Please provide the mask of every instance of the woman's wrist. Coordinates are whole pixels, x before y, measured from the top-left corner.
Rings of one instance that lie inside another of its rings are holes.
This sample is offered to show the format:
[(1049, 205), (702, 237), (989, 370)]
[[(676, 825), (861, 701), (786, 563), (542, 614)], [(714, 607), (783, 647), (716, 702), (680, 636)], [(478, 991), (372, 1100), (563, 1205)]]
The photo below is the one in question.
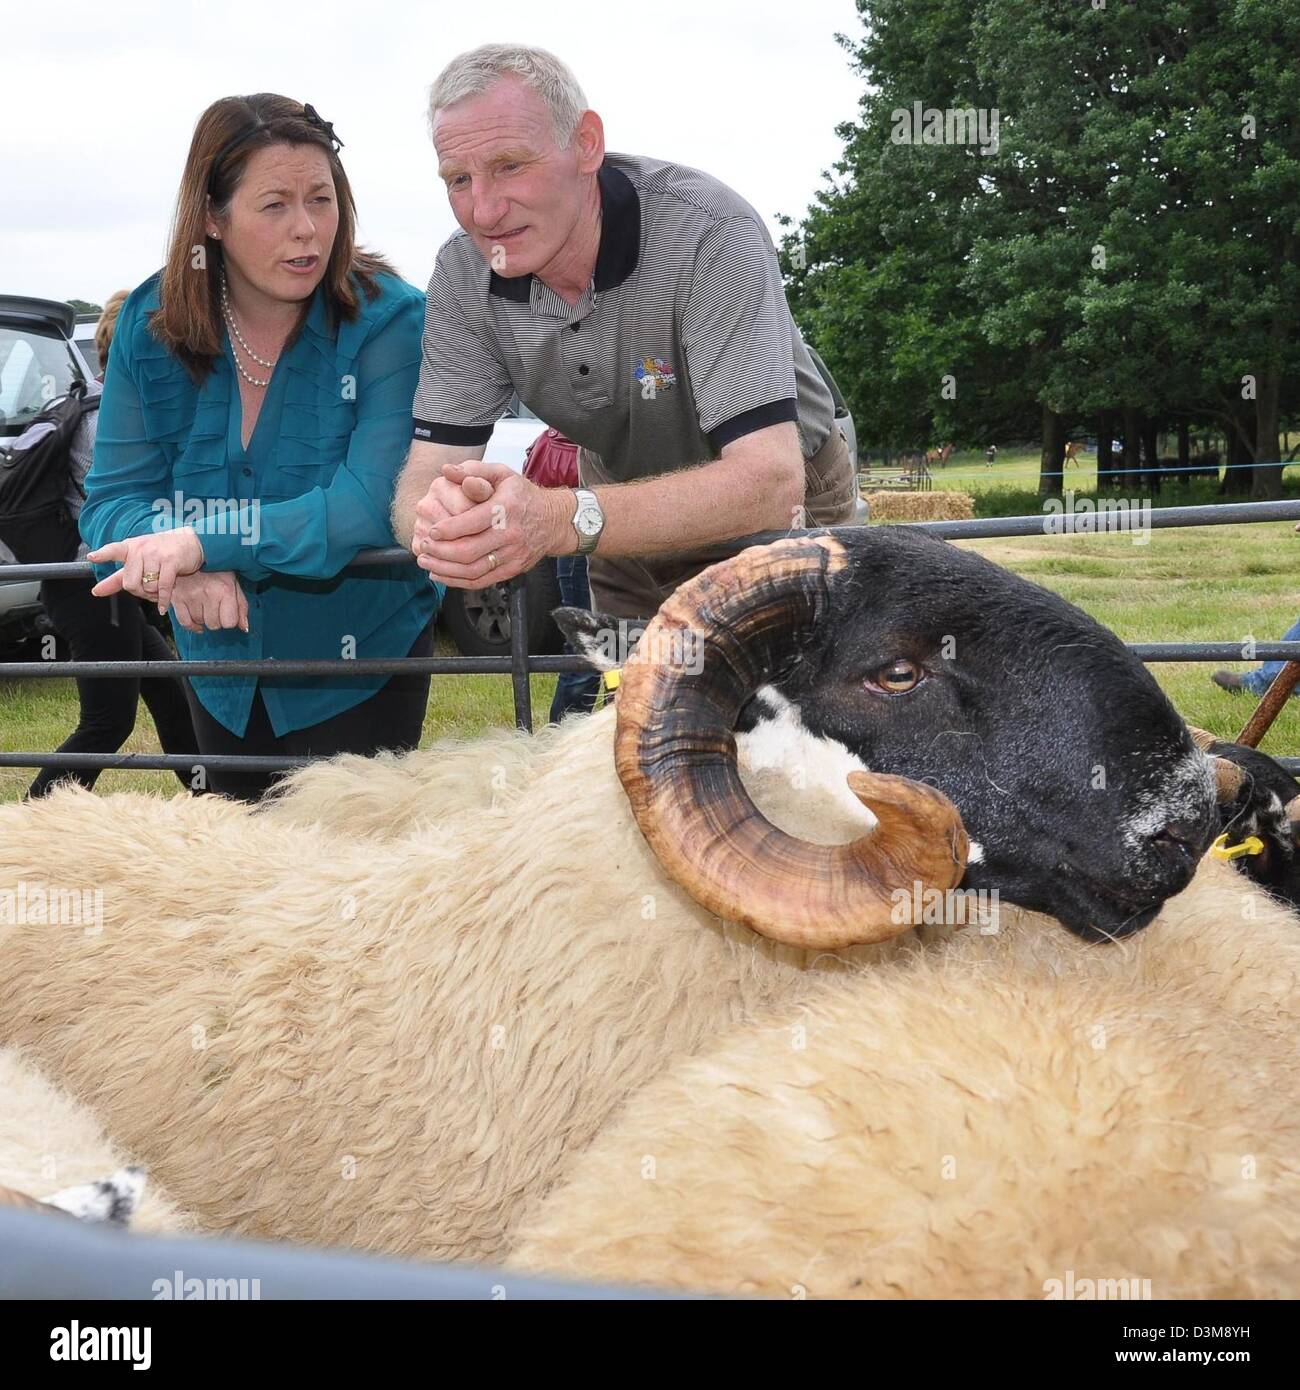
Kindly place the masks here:
[(192, 526), (180, 528), (187, 533), (193, 545), (194, 553), (197, 557), (196, 561), (189, 568), (188, 572), (193, 573), (201, 569), (205, 562), (205, 552), (203, 543), (201, 538)]

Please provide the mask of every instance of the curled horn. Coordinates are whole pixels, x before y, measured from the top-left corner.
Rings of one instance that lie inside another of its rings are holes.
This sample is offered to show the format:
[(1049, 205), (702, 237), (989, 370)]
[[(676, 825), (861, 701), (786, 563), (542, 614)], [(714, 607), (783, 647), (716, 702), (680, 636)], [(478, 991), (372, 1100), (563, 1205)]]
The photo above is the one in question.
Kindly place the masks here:
[(1245, 779), (1243, 768), (1225, 758), (1216, 756), (1212, 759), (1217, 801), (1221, 804), (1231, 803), (1236, 799)]
[(1210, 755), (1214, 776), (1217, 800), (1220, 804), (1231, 803), (1238, 795), (1245, 775), (1241, 767), (1227, 759), (1210, 753), (1214, 744), (1224, 742), (1212, 734), (1195, 726), (1187, 725), (1196, 748)]
[(753, 693), (796, 662), (803, 642), (828, 612), (832, 580), (849, 566), (843, 546), (832, 536), (790, 538), (745, 552), (696, 576), (665, 601), (625, 668), (617, 697), (616, 766), (639, 827), (666, 871), (706, 909), (778, 941), (805, 948), (831, 949), (886, 939), (909, 928), (914, 889), (953, 889), (963, 876), (970, 846), (955, 805), (934, 788), (901, 777), (851, 773), (849, 788), (878, 818), (876, 830), (848, 845), (815, 845), (778, 830), (758, 811), (739, 778), (733, 729), (740, 709)]

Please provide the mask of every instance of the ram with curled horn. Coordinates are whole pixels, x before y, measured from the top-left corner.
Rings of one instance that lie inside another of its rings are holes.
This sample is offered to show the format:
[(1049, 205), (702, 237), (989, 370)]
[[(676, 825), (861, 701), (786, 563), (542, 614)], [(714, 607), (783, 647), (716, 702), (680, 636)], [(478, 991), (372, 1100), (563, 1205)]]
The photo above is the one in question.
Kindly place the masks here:
[[(775, 828), (757, 810), (740, 780), (733, 728), (751, 694), (797, 660), (797, 653), (825, 617), (829, 584), (848, 562), (838, 543), (813, 541), (752, 552), (735, 565), (717, 567), (665, 603), (628, 663), (620, 687), (615, 745), (616, 767), (637, 821), (664, 868), (710, 911), (792, 945), (829, 948), (878, 941), (912, 924), (899, 916), (897, 893), (918, 882), (943, 892), (956, 887), (965, 869), (968, 843), (956, 809), (942, 793), (918, 781), (857, 771), (848, 774), (849, 789), (875, 814), (876, 828), (846, 846), (813, 845)], [(658, 648), (682, 654), (676, 663), (648, 658)]]
[[(795, 945), (832, 947), (875, 941), (915, 924), (901, 908), (933, 891), (994, 889), (1007, 901), (1053, 914), (1086, 938), (1108, 939), (1136, 930), (1188, 882), (1216, 827), (1216, 795), (1228, 796), (1229, 765), (1206, 759), (1151, 676), (1114, 635), (1054, 595), (913, 529), (890, 528), (862, 533), (810, 534), (747, 551), (680, 588), (660, 609), (622, 673), (618, 696), (617, 767), (637, 821), (667, 871), (708, 910)], [(826, 795), (864, 803), (863, 834), (850, 844), (813, 846), (775, 828), (755, 809), (737, 774), (737, 740), (748, 765), (818, 768)], [(559, 623), (596, 664), (608, 664), (610, 619), (561, 609)]]
[[(441, 1258), (500, 1259), (523, 1217), (635, 1092), (676, 1059), (698, 1054), (741, 1019), (800, 1007), (837, 978), (928, 952), (947, 926), (912, 931), (907, 889), (1000, 894), (1003, 922), (1021, 906), (1049, 914), (1089, 941), (1123, 937), (1194, 896), (1193, 872), (1219, 825), (1212, 766), (1150, 675), (1115, 636), (1066, 602), (965, 551), (907, 528), (805, 534), (745, 552), (682, 585), (626, 664), (615, 708), (528, 735), (506, 730), (401, 757), (343, 758), (302, 770), (263, 810), (215, 798), (101, 797), (70, 787), (32, 804), (0, 806), (0, 894), (33, 880), (102, 888), (103, 928), (93, 936), (0, 917), (0, 1041), (25, 1047), (54, 1083), (91, 1102), (113, 1138), (205, 1227)], [(562, 613), (575, 644), (608, 658), (606, 619)]]

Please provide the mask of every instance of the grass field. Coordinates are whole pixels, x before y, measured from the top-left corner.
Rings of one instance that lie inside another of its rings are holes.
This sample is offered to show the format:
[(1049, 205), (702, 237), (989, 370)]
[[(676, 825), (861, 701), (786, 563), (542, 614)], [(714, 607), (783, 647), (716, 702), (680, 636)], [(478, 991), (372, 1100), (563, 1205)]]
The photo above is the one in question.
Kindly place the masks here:
[[(70, 733), (78, 718), (75, 682), (69, 679), (46, 678), (14, 682), (4, 680), (4, 667), (0, 664), (0, 749), (7, 751), (53, 749)], [(456, 734), (472, 736), (490, 727), (513, 725), (514, 717), (509, 675), (434, 677), (423, 730), (422, 745)], [(108, 770), (102, 774), (96, 790), (158, 790), (168, 795), (181, 789), (172, 774)], [(149, 710), (140, 702), (134, 734), (123, 750), (129, 752), (161, 752)], [(537, 675), (530, 681), (535, 727), (545, 722), (557, 677)], [(0, 768), (0, 801), (18, 799), (30, 783), (36, 769)], [(456, 656), (456, 648), (440, 635), (436, 656)]]
[[(1075, 602), (1128, 641), (1278, 639), (1300, 613), (1300, 537), (1289, 522), (1154, 532), (1143, 546), (1127, 535), (1050, 536), (968, 543), (972, 549)], [(74, 683), (64, 678), (6, 682), (0, 666), (0, 747), (7, 751), (54, 748), (72, 730), (77, 710)], [(434, 677), (422, 743), (457, 734), (471, 736), (488, 727), (513, 723), (509, 676)], [(1212, 665), (1168, 663), (1150, 668), (1185, 718), (1223, 737), (1235, 737), (1253, 705), (1248, 697), (1228, 695), (1209, 682)], [(1027, 461), (1013, 456), (986, 471), (981, 460), (966, 469), (958, 463), (937, 476), (935, 485), (977, 491), (981, 473), (996, 492), (995, 476), (1003, 472), (1000, 488), (1008, 492)], [(99, 790), (156, 789), (171, 794), (179, 785), (167, 774), (108, 771), (101, 775)], [(1300, 702), (1283, 711), (1264, 744), (1264, 750), (1286, 755), (1300, 751)], [(35, 773), (27, 769), (0, 769), (0, 800), (19, 798)], [(136, 729), (126, 751), (159, 751), (149, 714), (141, 703)], [(535, 722), (545, 721), (556, 677), (536, 675), (531, 682)], [(1023, 512), (1040, 510), (1033, 488), (1036, 462), (1026, 484)], [(1249, 670), (1249, 663), (1233, 663), (1233, 669)]]
[[(967, 492), (974, 498), (976, 517), (1036, 514), (1042, 510), (1038, 490), (1040, 459), (1038, 448), (1010, 447), (1000, 452), (996, 463), (989, 468), (982, 454), (975, 451), (955, 453), (946, 467), (932, 470), (934, 488)], [(1198, 478), (1185, 484), (1169, 482), (1152, 501), (1152, 506), (1170, 506), (1250, 499), (1219, 497), (1217, 482)], [(1064, 490), (1082, 497), (1096, 497), (1096, 454), (1082, 454), (1077, 464), (1069, 466), (1064, 473)], [(1300, 497), (1300, 464), (1283, 470), (1283, 491), (1288, 497)]]

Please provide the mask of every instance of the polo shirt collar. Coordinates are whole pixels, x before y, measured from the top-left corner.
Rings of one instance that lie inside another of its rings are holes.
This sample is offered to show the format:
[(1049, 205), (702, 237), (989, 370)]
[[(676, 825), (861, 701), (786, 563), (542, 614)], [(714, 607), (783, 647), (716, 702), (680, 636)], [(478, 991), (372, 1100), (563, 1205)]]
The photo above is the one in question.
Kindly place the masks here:
[[(593, 277), (594, 291), (601, 292), (617, 287), (629, 277), (638, 263), (640, 238), (640, 201), (635, 187), (629, 178), (606, 159), (597, 173), (602, 209), (601, 237)], [(531, 303), (533, 274), (506, 278), (491, 270), (489, 286), (490, 293), (516, 302)]]

